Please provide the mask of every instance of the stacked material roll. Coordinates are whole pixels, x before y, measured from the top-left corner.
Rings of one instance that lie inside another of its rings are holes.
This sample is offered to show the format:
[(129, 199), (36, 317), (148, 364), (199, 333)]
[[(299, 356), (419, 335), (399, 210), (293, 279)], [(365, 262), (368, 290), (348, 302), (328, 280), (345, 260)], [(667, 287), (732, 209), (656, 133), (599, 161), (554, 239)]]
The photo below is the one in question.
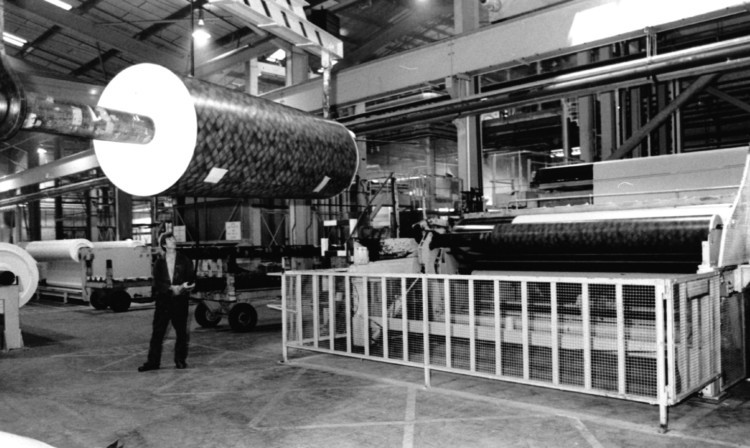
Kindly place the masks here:
[(106, 176), (119, 188), (135, 196), (149, 196), (161, 193), (186, 196), (221, 197), (325, 198), (338, 194), (350, 185), (356, 173), (359, 159), (357, 146), (352, 133), (338, 123), (320, 118), (277, 103), (190, 78), (181, 78), (165, 68), (152, 64), (139, 64), (122, 71), (106, 86), (98, 106), (147, 116), (154, 122), (155, 136), (150, 142), (142, 145), (94, 140), (94, 145), (98, 161)]
[(83, 239), (68, 239), (64, 240), (44, 241), (36, 241), (18, 244), (22, 247), (38, 262), (55, 261), (69, 261), (80, 262), (80, 257), (81, 249), (87, 248), (92, 249), (93, 245), (89, 240)]
[(15, 245), (6, 243), (0, 243), (0, 271), (12, 272), (16, 276), (19, 287), (19, 306), (25, 305), (31, 298), (35, 292), (39, 282), (39, 273), (36, 262), (27, 251)]

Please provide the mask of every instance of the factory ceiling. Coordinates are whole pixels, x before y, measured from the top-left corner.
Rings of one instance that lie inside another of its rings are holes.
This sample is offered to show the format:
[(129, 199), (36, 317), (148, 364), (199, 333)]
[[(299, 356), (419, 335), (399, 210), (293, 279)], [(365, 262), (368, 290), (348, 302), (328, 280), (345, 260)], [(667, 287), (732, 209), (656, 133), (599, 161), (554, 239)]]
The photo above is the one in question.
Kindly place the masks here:
[[(234, 89), (246, 89), (245, 62), (257, 57), (263, 63), (260, 92), (284, 85), (283, 69), (274, 70), (285, 63), (270, 57), (285, 44), (263, 29), (251, 25), (206, 0), (58, 0), (5, 0), (4, 5), (5, 52), (15, 59), (20, 70), (50, 75), (96, 85), (104, 85), (118, 72), (131, 65), (144, 62), (159, 63), (180, 74), (194, 76)], [(322, 28), (331, 30), (344, 43), (344, 57), (339, 67), (350, 66), (410, 49), (447, 38), (454, 34), (452, 0), (312, 0), (305, 8), (308, 18)], [(191, 32), (201, 17), (211, 38), (204, 45), (194, 44), (191, 51)], [(311, 72), (318, 71), (321, 61), (316, 57), (309, 57)], [(13, 43), (13, 37), (22, 39)]]

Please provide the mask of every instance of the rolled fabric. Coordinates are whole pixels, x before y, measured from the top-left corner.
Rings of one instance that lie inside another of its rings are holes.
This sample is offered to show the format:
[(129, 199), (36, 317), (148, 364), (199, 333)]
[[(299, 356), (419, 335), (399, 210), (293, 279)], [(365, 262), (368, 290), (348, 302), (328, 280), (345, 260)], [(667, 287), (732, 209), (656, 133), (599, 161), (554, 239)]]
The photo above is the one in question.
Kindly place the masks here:
[(27, 251), (15, 245), (7, 243), (0, 243), (0, 271), (12, 272), (14, 276), (18, 278), (19, 292), (19, 306), (23, 306), (29, 301), (36, 291), (39, 281), (39, 273), (36, 262)]
[(138, 240), (127, 240), (123, 241), (114, 241), (92, 242), (94, 249), (101, 249), (124, 248), (133, 248), (145, 246), (145, 242)]
[(142, 145), (94, 140), (94, 147), (100, 166), (109, 180), (122, 190), (136, 196), (150, 196), (158, 194), (211, 197), (328, 198), (341, 192), (351, 184), (357, 171), (359, 156), (353, 134), (342, 125), (277, 103), (191, 78), (183, 78), (163, 67), (153, 64), (138, 64), (122, 71), (109, 83), (100, 97), (99, 106), (145, 116), (154, 121), (155, 135), (150, 142)]
[(93, 244), (88, 239), (68, 239), (64, 240), (38, 241), (19, 243), (18, 245), (23, 248), (38, 262), (71, 260), (76, 262), (80, 261), (80, 251), (84, 248), (92, 248)]

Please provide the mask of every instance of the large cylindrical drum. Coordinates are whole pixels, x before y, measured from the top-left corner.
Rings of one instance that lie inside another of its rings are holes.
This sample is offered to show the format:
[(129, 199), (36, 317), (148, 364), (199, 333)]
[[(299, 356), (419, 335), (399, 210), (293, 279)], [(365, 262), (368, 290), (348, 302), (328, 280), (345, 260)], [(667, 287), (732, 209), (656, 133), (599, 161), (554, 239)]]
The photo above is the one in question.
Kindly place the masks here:
[(93, 245), (88, 239), (64, 239), (62, 240), (36, 241), (19, 243), (18, 245), (26, 250), (37, 262), (58, 261), (71, 261), (77, 263), (80, 261), (81, 250), (87, 248), (92, 249)]
[(0, 271), (7, 272), (12, 272), (16, 277), (19, 290), (19, 307), (25, 305), (33, 296), (36, 291), (39, 281), (39, 273), (36, 261), (32, 258), (30, 254), (20, 247), (9, 243), (0, 243)]
[(146, 116), (154, 121), (155, 135), (151, 142), (143, 145), (94, 140), (97, 158), (106, 176), (120, 189), (135, 196), (149, 196), (157, 194), (212, 197), (327, 198), (340, 193), (350, 185), (356, 173), (359, 157), (353, 134), (342, 125), (274, 102), (191, 78), (182, 78), (165, 68), (152, 64), (139, 64), (122, 71), (108, 84), (99, 101), (100, 106)]

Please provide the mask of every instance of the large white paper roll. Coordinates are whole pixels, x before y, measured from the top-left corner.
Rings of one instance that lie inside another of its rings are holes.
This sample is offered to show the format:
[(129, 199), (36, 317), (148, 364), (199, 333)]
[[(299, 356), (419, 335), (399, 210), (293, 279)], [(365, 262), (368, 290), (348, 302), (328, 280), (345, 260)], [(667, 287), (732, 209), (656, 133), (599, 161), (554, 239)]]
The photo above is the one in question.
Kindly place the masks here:
[(39, 274), (36, 262), (27, 251), (15, 245), (6, 243), (0, 243), (0, 271), (9, 271), (14, 273), (18, 277), (19, 291), (19, 306), (25, 305), (34, 294), (37, 288), (39, 280)]
[(93, 244), (88, 239), (68, 239), (66, 240), (40, 241), (36, 241), (24, 243), (19, 243), (19, 246), (25, 249), (37, 262), (54, 261), (71, 260), (76, 262), (80, 261), (80, 250), (86, 248), (92, 248)]

